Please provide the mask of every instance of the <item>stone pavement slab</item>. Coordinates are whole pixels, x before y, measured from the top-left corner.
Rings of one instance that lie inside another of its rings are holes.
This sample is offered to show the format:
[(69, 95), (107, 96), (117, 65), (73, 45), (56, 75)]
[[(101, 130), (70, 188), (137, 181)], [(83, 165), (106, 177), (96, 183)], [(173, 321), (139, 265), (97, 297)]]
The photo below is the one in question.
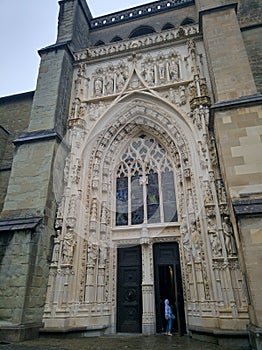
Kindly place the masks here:
[[(39, 339), (10, 344), (0, 342), (0, 350), (172, 350), (174, 349), (181, 350), (238, 350), (235, 346), (229, 347), (221, 346), (214, 344), (193, 339), (188, 336), (181, 337), (177, 335), (170, 337), (164, 335), (148, 336), (138, 335), (134, 336), (126, 335), (119, 335), (113, 336), (108, 336), (81, 338), (66, 338), (40, 337)], [(239, 348), (239, 350), (248, 350), (248, 347)]]

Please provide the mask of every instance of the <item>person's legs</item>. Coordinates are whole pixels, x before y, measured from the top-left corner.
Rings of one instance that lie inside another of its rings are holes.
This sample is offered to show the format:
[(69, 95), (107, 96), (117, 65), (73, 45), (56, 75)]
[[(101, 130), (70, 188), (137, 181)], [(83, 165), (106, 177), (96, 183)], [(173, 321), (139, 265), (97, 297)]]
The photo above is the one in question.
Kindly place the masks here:
[(172, 325), (172, 319), (171, 317), (168, 321), (167, 326), (167, 334), (170, 335), (171, 335)]

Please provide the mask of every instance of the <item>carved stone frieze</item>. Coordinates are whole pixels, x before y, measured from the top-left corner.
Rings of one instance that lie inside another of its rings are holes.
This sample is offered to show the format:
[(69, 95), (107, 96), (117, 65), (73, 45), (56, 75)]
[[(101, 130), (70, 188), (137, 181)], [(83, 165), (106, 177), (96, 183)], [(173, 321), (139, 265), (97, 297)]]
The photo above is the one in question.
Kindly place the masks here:
[(123, 62), (121, 61), (116, 65), (111, 64), (105, 67), (98, 67), (93, 74), (92, 79), (93, 84), (92, 91), (92, 95), (94, 98), (103, 96), (112, 95), (118, 93), (122, 91), (125, 85), (129, 75), (129, 67)]
[(127, 40), (110, 44), (95, 48), (89, 48), (86, 50), (81, 51), (74, 54), (76, 61), (86, 60), (113, 54), (121, 53), (140, 48), (151, 46), (151, 47), (155, 44), (167, 43), (171, 41), (177, 40), (181, 40), (181, 38), (187, 38), (198, 33), (198, 25), (191, 25), (184, 28), (177, 28), (166, 31), (162, 33), (157, 33), (136, 39)]

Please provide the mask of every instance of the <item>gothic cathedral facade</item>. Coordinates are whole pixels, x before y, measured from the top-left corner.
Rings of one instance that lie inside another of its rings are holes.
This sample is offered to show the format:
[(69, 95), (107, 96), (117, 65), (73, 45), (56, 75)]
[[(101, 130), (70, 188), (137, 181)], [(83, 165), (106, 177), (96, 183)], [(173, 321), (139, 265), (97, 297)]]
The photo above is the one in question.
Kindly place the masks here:
[[(2, 161), (12, 139), (15, 149), (9, 171), (1, 167), (2, 186), (0, 231), (1, 253), (0, 337), (19, 341), (43, 332), (77, 332), (83, 334), (141, 333), (148, 335), (163, 332), (163, 301), (168, 297), (175, 313), (174, 331), (180, 334), (201, 335), (239, 340), (248, 337), (253, 349), (262, 349), (261, 249), (262, 245), (262, 121), (261, 41), (261, 5), (255, 0), (249, 2), (224, 0), (162, 0), (93, 19), (85, 0), (60, 0), (60, 7), (57, 42), (39, 51), (41, 61), (36, 91), (20, 98), (29, 98), (26, 127), (13, 138), (8, 134), (9, 122), (1, 116)], [(0, 101), (0, 112), (14, 107), (14, 100), (3, 97)]]

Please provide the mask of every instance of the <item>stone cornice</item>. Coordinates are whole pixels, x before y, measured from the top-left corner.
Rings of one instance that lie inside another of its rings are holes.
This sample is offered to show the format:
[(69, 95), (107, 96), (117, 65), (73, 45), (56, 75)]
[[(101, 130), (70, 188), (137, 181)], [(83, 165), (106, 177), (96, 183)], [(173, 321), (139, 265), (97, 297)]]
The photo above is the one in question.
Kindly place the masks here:
[(249, 198), (239, 198), (241, 199), (236, 199), (232, 202), (235, 213), (238, 216), (248, 215), (251, 216), (262, 213), (262, 198), (253, 198), (255, 199)]
[(251, 106), (260, 105), (262, 102), (262, 94), (254, 94), (256, 95), (245, 96), (237, 99), (225, 101), (223, 101), (216, 103), (210, 107), (210, 119), (209, 128), (211, 129), (213, 128), (215, 112), (220, 111), (228, 110), (231, 109), (242, 108)]
[(15, 146), (19, 146), (22, 144), (32, 142), (37, 142), (48, 141), (52, 139), (55, 139), (59, 141), (57, 142), (61, 142), (62, 141), (62, 137), (53, 129), (49, 129), (51, 130), (44, 130), (29, 132), (22, 134), (16, 139), (13, 142)]
[(248, 106), (253, 105), (260, 105), (258, 104), (262, 103), (262, 94), (256, 94), (254, 95), (253, 95), (241, 97), (237, 99), (225, 101), (222, 101), (214, 104), (211, 108), (214, 111), (218, 110), (222, 110)]
[(46, 47), (39, 50), (38, 51), (39, 54), (41, 58), (42, 56), (42, 55), (47, 53), (50, 52), (56, 52), (60, 50), (66, 50), (70, 57), (71, 55), (72, 60), (74, 60), (74, 56), (72, 51), (69, 45), (70, 45), (71, 41), (66, 41), (64, 42), (56, 43), (52, 45)]
[(27, 92), (26, 92), (15, 94), (10, 95), (6, 96), (0, 97), (0, 104), (5, 103), (11, 103), (15, 100), (29, 98), (33, 99), (35, 91), (29, 91)]
[(194, 4), (196, 2), (193, 0), (163, 0), (161, 1), (153, 2), (140, 6), (135, 7), (125, 10), (112, 13), (108, 15), (102, 16), (92, 19), (91, 24), (91, 29), (99, 29), (107, 26), (114, 25), (125, 22), (148, 16), (154, 15), (158, 13), (169, 11), (176, 8), (189, 6)]
[(0, 232), (12, 231), (31, 230), (35, 228), (41, 221), (44, 218), (40, 217), (33, 217), (29, 218), (9, 219), (0, 219)]

